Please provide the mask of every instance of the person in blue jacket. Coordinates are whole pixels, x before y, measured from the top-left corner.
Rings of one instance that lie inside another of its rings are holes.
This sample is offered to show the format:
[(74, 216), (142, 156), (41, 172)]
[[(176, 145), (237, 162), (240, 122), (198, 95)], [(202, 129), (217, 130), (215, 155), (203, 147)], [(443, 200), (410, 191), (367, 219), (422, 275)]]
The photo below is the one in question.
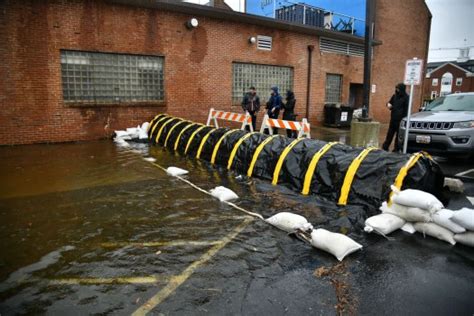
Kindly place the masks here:
[[(270, 98), (266, 104), (267, 113), (269, 117), (270, 118), (274, 119), (278, 119), (279, 114), (280, 110), (282, 107), (282, 98), (279, 93), (278, 91), (278, 87), (275, 86), (271, 88), (271, 94)], [(278, 128), (273, 128), (273, 134), (278, 134)]]

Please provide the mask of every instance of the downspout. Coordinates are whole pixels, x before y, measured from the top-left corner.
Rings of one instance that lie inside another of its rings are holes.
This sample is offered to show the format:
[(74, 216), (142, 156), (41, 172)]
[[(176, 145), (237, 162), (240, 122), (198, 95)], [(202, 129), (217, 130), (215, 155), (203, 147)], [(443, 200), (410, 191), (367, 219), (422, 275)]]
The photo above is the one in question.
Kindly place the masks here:
[(306, 111), (305, 118), (309, 120), (310, 97), (311, 78), (312, 72), (312, 53), (314, 49), (314, 45), (308, 45), (308, 65), (307, 82), (306, 107)]

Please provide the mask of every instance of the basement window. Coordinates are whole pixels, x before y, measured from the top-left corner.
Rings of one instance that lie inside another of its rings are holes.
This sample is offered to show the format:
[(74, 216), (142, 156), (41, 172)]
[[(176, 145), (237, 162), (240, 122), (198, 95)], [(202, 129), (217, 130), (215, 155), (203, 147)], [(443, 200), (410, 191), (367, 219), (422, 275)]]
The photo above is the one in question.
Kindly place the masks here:
[(325, 99), (326, 104), (327, 103), (340, 103), (342, 99), (342, 82), (343, 76), (338, 74), (327, 74), (326, 77)]
[(287, 90), (293, 90), (293, 67), (268, 65), (245, 63), (240, 63), (234, 62), (232, 72), (232, 100), (233, 104), (240, 104), (244, 95), (252, 85), (255, 87), (260, 98), (261, 105), (263, 106), (270, 96), (270, 87), (277, 86), (281, 94), (285, 94)]
[(164, 83), (163, 68), (164, 58), (159, 56), (151, 56), (105, 53), (61, 50), (61, 67), (63, 94), (64, 101), (68, 103), (99, 103), (119, 103), (124, 102), (131, 103), (164, 101)]
[(456, 78), (456, 86), (461, 86), (463, 81), (463, 78)]
[(258, 35), (257, 38), (257, 49), (262, 50), (271, 51), (272, 49), (272, 37), (260, 35)]

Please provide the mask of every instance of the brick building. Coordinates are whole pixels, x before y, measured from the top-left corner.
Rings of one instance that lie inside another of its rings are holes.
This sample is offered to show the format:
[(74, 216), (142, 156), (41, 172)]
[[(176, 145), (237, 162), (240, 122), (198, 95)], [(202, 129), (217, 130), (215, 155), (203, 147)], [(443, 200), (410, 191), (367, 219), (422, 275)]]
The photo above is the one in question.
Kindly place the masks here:
[[(21, 1), (5, 0), (0, 2), (0, 78), (0, 144), (14, 144), (84, 140), (108, 137), (117, 129), (135, 125), (152, 118), (155, 114), (163, 112), (203, 122), (210, 107), (240, 112), (239, 101), (248, 85), (256, 85), (263, 100), (267, 98), (271, 84), (294, 90), (297, 100), (297, 112), (302, 118), (308, 111), (310, 123), (318, 125), (322, 121), (324, 102), (341, 102), (360, 106), (363, 77), (363, 38), (344, 33), (289, 23), (235, 12), (225, 9), (166, 1), (134, 0), (27, 0)], [(431, 16), (424, 0), (376, 0), (375, 43), (372, 76), (371, 113), (378, 121), (387, 122), (389, 117), (385, 104), (393, 92), (395, 84), (403, 79), (405, 60), (416, 56), (426, 60)], [(197, 19), (199, 25), (194, 28), (186, 25), (192, 17)], [(415, 100), (421, 100), (421, 87), (416, 87)]]
[(465, 92), (474, 92), (474, 60), (470, 60), (463, 62), (445, 62), (429, 63), (427, 67), (427, 73), (425, 79), (423, 96), (425, 100), (431, 100), (441, 95), (445, 94)]

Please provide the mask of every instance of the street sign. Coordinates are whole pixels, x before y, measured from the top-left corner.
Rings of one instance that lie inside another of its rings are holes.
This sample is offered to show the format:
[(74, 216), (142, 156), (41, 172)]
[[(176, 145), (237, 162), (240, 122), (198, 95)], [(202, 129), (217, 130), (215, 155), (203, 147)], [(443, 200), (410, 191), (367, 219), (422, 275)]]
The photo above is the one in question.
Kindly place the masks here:
[(416, 58), (409, 60), (406, 61), (404, 81), (405, 85), (420, 85), (422, 81), (422, 77), (423, 61)]

